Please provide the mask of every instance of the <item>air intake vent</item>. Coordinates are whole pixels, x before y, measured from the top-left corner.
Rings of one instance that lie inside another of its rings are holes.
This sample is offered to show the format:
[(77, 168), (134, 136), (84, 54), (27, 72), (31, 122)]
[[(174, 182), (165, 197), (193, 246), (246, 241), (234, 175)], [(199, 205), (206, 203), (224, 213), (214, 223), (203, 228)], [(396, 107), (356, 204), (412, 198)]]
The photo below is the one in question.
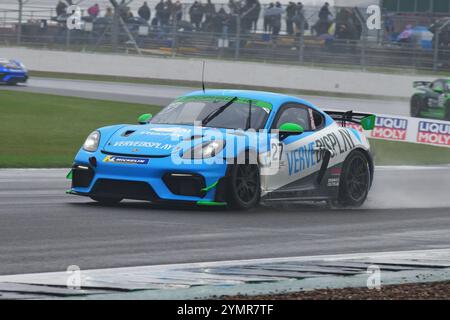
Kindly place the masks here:
[(126, 137), (127, 137), (134, 133), (136, 130), (128, 130), (124, 132), (124, 134), (123, 132), (121, 136)]

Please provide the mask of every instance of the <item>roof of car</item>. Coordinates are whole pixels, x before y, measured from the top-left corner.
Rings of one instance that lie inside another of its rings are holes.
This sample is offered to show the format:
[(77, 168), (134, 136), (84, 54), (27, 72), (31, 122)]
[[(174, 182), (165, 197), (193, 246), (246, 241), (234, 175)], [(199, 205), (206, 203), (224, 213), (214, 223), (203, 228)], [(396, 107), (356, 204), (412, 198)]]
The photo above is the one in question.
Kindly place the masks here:
[(319, 110), (318, 108), (309, 102), (300, 98), (284, 94), (262, 91), (245, 90), (223, 89), (211, 89), (204, 92), (201, 90), (192, 92), (185, 95), (185, 96), (204, 95), (209, 95), (216, 96), (220, 95), (227, 96), (236, 96), (242, 98), (252, 99), (256, 100), (260, 100), (271, 103), (274, 108), (278, 107), (282, 104), (288, 102), (296, 102)]

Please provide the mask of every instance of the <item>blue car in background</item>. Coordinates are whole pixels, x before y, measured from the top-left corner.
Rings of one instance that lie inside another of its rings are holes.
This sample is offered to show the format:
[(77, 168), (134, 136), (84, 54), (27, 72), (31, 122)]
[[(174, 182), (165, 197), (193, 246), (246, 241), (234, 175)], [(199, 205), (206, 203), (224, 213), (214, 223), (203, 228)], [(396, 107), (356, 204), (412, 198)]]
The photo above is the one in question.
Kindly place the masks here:
[(20, 61), (11, 59), (9, 60), (0, 58), (0, 83), (5, 83), (9, 85), (15, 85), (19, 83), (25, 83), (28, 79), (28, 72), (26, 68)]
[[(361, 129), (372, 129), (375, 122), (375, 115), (337, 111), (324, 112), (307, 101), (292, 96), (267, 92), (236, 90), (207, 90), (194, 92), (178, 98), (155, 115), (145, 114), (138, 119), (139, 125), (121, 124), (100, 128), (90, 134), (76, 156), (68, 176), (72, 181), (72, 187), (67, 193), (89, 197), (103, 204), (114, 204), (124, 199), (145, 200), (157, 203), (165, 202), (209, 206), (226, 206), (236, 209), (250, 209), (262, 201), (274, 203), (293, 201), (329, 201), (340, 206), (360, 206), (365, 201), (373, 179), (373, 163), (369, 144)], [(355, 123), (350, 127), (345, 127), (348, 122)]]

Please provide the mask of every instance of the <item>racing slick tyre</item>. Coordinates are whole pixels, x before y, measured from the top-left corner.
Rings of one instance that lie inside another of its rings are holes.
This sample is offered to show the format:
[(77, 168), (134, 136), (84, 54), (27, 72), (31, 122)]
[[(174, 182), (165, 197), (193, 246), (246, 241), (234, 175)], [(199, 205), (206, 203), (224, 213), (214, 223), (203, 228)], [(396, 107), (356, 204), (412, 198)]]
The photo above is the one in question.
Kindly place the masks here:
[(123, 200), (122, 198), (105, 197), (91, 196), (90, 198), (95, 201), (101, 203), (99, 204), (108, 205), (112, 205), (117, 204)]
[(338, 205), (346, 207), (358, 207), (362, 205), (366, 199), (370, 186), (370, 179), (371, 179), (368, 159), (364, 153), (358, 150), (354, 150), (347, 158), (344, 162), (342, 172), (340, 179), (339, 192), (337, 203)]
[(424, 100), (422, 96), (416, 94), (411, 98), (410, 107), (410, 113), (412, 117), (419, 117), (422, 110), (422, 105), (423, 107)]
[(9, 86), (15, 86), (19, 83), (16, 81), (14, 81), (12, 80), (5, 83)]
[(246, 210), (255, 206), (259, 203), (261, 194), (260, 181), (260, 170), (257, 164), (235, 164), (231, 166), (229, 176), (228, 203), (231, 208), (241, 210)]

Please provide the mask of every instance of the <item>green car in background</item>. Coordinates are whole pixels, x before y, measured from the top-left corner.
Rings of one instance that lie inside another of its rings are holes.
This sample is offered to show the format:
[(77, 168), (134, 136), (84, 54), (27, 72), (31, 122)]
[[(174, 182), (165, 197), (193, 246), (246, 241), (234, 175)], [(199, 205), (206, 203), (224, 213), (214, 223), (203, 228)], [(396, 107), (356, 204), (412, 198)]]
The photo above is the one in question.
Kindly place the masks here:
[(432, 82), (426, 81), (415, 81), (413, 85), (417, 92), (412, 96), (410, 106), (410, 112), (412, 117), (418, 117), (435, 118), (450, 121), (450, 78), (446, 79), (439, 79)]

